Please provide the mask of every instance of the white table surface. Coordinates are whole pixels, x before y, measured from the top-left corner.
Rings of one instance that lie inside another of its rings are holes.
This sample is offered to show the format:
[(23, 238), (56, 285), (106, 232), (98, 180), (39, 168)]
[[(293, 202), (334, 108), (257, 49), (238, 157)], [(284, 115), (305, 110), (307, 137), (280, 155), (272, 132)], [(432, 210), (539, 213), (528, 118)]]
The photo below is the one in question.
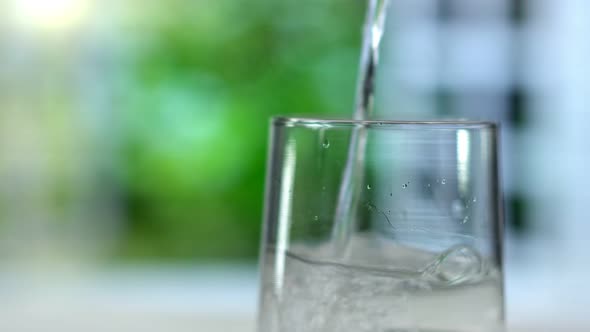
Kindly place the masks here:
[[(209, 265), (198, 267), (187, 268), (166, 266), (117, 268), (91, 272), (65, 273), (2, 273), (0, 280), (0, 331), (21, 332), (67, 332), (71, 331), (148, 332), (157, 331), (170, 332), (253, 332), (255, 328), (255, 317), (257, 297), (257, 271), (254, 266), (234, 265)], [(510, 331), (559, 331), (590, 332), (590, 319), (588, 290), (583, 287), (589, 280), (587, 271), (569, 269), (560, 275), (560, 279), (548, 272), (533, 269), (529, 266), (525, 269), (509, 264), (507, 270), (507, 306)]]

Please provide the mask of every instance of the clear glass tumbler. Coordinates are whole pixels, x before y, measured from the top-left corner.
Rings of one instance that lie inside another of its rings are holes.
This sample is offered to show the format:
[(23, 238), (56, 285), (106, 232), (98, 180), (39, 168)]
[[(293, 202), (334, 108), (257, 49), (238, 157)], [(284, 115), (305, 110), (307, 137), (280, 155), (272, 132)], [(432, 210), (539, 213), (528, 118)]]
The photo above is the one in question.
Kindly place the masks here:
[(259, 332), (365, 331), (458, 332), (502, 331), (504, 324), (502, 261), (502, 217), (499, 191), (497, 149), (497, 127), (491, 122), (398, 122), (275, 118), (273, 122), (267, 185), (265, 220), (261, 254), (262, 275), (259, 314)]

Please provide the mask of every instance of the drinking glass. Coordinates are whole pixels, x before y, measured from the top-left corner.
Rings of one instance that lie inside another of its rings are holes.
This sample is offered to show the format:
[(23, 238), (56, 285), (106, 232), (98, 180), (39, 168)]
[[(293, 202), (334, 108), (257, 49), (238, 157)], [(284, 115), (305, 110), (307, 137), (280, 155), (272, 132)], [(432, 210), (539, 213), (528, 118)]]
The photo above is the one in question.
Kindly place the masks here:
[(316, 331), (409, 331), (482, 332), (503, 330), (504, 317), (502, 263), (502, 217), (499, 190), (496, 125), (488, 122), (412, 122), (329, 120), (280, 117), (273, 119), (268, 170), (264, 229), (261, 250), (261, 283), (259, 317), (259, 332)]

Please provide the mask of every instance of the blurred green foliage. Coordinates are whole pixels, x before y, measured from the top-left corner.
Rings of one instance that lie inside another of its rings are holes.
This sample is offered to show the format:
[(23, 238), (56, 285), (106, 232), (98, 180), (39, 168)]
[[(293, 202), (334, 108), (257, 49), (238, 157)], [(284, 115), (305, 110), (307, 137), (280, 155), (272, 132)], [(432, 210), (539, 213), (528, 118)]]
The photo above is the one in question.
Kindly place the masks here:
[(310, 114), (317, 116), (348, 117), (352, 111), (354, 90), (365, 2), (357, 0), (169, 0), (154, 2), (136, 1), (124, 17), (123, 36), (128, 60), (121, 69), (118, 102), (124, 110), (121, 131), (121, 185), (128, 222), (125, 240), (121, 242), (120, 255), (133, 258), (224, 259), (252, 259), (258, 252), (263, 200), (268, 121), (272, 115)]

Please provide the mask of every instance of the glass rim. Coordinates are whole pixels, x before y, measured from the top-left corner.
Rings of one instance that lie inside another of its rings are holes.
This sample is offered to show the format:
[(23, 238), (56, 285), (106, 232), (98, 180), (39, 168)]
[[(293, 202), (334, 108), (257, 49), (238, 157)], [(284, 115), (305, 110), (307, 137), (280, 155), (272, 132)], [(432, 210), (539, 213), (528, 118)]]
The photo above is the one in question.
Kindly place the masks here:
[(445, 129), (495, 129), (499, 126), (497, 123), (490, 121), (457, 120), (436, 120), (414, 121), (386, 120), (367, 120), (345, 119), (338, 119), (303, 117), (276, 116), (271, 118), (271, 123), (275, 126), (298, 127), (348, 127), (383, 128), (394, 128), (398, 127), (403, 128)]

